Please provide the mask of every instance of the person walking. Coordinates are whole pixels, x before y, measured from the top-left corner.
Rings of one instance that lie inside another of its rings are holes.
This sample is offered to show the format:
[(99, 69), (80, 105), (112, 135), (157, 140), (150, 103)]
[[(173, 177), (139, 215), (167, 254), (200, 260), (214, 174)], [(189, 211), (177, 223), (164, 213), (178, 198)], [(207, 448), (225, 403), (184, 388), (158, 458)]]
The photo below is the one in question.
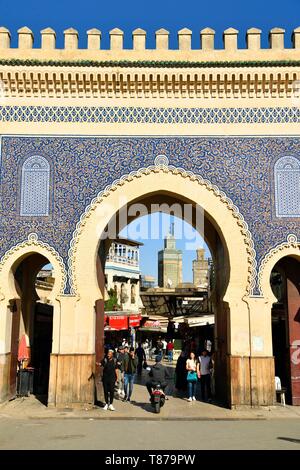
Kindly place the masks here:
[(163, 357), (163, 343), (161, 339), (161, 337), (159, 337), (159, 338), (156, 345), (157, 346), (156, 349), (156, 353), (154, 354), (158, 355), (162, 355), (160, 356)]
[(143, 342), (142, 346), (145, 352), (146, 357), (146, 361), (150, 360), (149, 359), (149, 355), (150, 347), (148, 339), (146, 339), (144, 343)]
[(197, 367), (198, 377), (200, 376), (201, 393), (201, 397), (203, 401), (207, 401), (210, 402), (211, 400), (211, 377), (210, 373), (211, 365), (211, 359), (209, 355), (208, 354), (207, 350), (203, 350), (201, 356), (199, 356)]
[(116, 367), (117, 373), (117, 378), (118, 376), (117, 383), (117, 392), (120, 398), (124, 398), (124, 363), (125, 353), (124, 346), (120, 345), (122, 346), (119, 346), (116, 358), (117, 362), (117, 369)]
[(176, 390), (181, 392), (185, 392), (187, 388), (187, 380), (186, 359), (187, 361), (186, 355), (184, 351), (181, 351), (181, 353), (177, 360), (175, 371), (176, 380), (175, 385)]
[(117, 379), (116, 366), (116, 360), (114, 357), (114, 351), (110, 348), (107, 353), (107, 354), (101, 362), (96, 364), (103, 367), (103, 374), (102, 379), (104, 392), (105, 402), (104, 411), (108, 410), (115, 411), (115, 409), (113, 406), (114, 394), (115, 384)]
[(136, 355), (138, 359), (137, 372), (138, 375), (140, 376), (142, 373), (143, 366), (143, 362), (146, 361), (146, 356), (145, 351), (142, 346), (141, 343), (138, 343), (138, 347), (135, 352)]
[(167, 358), (166, 357), (167, 346), (167, 342), (164, 338), (162, 341), (163, 348), (162, 346), (163, 359)]
[(194, 352), (190, 352), (189, 357), (186, 362), (187, 377), (188, 387), (188, 392), (189, 396), (188, 401), (194, 401), (196, 400), (195, 396), (197, 380), (197, 364), (195, 354)]
[(138, 358), (135, 354), (134, 348), (130, 347), (128, 355), (125, 355), (124, 362), (124, 389), (125, 395), (123, 400), (125, 401), (129, 401), (130, 402), (133, 389), (134, 379), (138, 364)]
[(172, 363), (173, 361), (173, 356), (174, 344), (172, 340), (169, 340), (167, 346), (167, 350), (168, 362)]

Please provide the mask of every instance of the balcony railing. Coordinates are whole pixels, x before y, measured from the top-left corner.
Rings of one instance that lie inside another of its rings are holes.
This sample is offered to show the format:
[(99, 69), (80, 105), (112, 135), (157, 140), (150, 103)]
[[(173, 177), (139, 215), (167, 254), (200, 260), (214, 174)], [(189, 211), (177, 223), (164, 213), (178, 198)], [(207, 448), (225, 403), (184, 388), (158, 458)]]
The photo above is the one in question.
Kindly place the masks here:
[(126, 264), (132, 266), (139, 266), (139, 261), (134, 259), (130, 259), (126, 257), (114, 256), (108, 255), (107, 260), (108, 261), (115, 262), (113, 263)]

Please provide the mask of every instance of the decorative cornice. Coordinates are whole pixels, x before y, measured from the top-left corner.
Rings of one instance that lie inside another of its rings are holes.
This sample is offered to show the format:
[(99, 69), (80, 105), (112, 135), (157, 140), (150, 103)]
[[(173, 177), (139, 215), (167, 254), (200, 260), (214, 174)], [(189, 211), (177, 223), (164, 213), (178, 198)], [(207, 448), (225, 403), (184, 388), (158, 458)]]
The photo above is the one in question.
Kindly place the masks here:
[(0, 65), (7, 66), (26, 66), (30, 67), (34, 66), (63, 67), (111, 67), (134, 68), (219, 68), (260, 67), (300, 67), (300, 60), (250, 60), (228, 61), (188, 61), (164, 60), (158, 61), (132, 60), (106, 60), (102, 61), (90, 60), (50, 60), (28, 59), (0, 59)]
[(158, 155), (154, 161), (154, 165), (134, 171), (116, 180), (102, 191), (92, 200), (91, 204), (86, 207), (85, 211), (81, 216), (72, 237), (68, 254), (68, 271), (71, 294), (78, 295), (78, 289), (76, 276), (75, 263), (77, 250), (80, 237), (88, 220), (96, 208), (113, 192), (119, 187), (131, 182), (135, 179), (154, 173), (170, 173), (174, 175), (179, 175), (190, 180), (196, 182), (200, 185), (205, 187), (208, 191), (212, 191), (215, 196), (220, 199), (232, 217), (234, 217), (244, 239), (248, 256), (248, 283), (246, 287), (246, 294), (251, 295), (255, 287), (256, 277), (256, 255), (253, 240), (247, 224), (238, 208), (229, 197), (215, 185), (208, 180), (204, 179), (199, 175), (194, 174), (192, 171), (188, 171), (181, 168), (170, 165), (166, 156), (162, 155)]
[(299, 251), (299, 257), (300, 255), (300, 240), (297, 239), (297, 235), (293, 234), (289, 234), (287, 237), (287, 241), (281, 243), (277, 245), (268, 252), (263, 259), (260, 264), (258, 275), (258, 286), (259, 294), (262, 295), (263, 293), (262, 277), (267, 264), (274, 256), (281, 252), (282, 252), (282, 256), (285, 256), (284, 252), (286, 249), (293, 248)]
[(233, 98), (289, 98), (294, 96), (295, 92), (294, 85), (300, 78), (300, 61), (265, 62), (175, 62), (153, 61), (149, 62), (111, 61), (98, 62), (94, 61), (74, 61), (70, 62), (60, 61), (10, 60), (0, 60), (0, 80), (3, 90), (3, 98), (29, 97), (46, 98), (104, 98), (119, 97), (160, 99), (165, 98)]
[(61, 282), (59, 289), (59, 293), (63, 294), (65, 290), (67, 282), (67, 275), (64, 262), (62, 258), (55, 249), (48, 244), (43, 242), (38, 239), (38, 235), (35, 233), (30, 233), (27, 240), (19, 243), (8, 250), (2, 257), (0, 261), (0, 275), (4, 266), (11, 256), (15, 255), (19, 251), (25, 248), (30, 248), (34, 250), (35, 246), (41, 248), (47, 251), (51, 257), (54, 257), (57, 262), (59, 266), (62, 277)]

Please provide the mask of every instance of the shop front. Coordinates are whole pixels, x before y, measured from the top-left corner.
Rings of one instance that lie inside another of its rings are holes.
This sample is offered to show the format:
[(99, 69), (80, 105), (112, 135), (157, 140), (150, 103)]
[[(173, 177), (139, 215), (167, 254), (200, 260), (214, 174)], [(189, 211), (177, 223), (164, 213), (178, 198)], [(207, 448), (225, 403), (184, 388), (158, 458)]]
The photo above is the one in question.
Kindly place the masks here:
[(136, 340), (135, 342), (136, 333), (136, 329), (140, 326), (142, 315), (134, 313), (121, 311), (120, 313), (115, 311), (113, 312), (106, 312), (105, 317), (105, 325), (104, 329), (105, 335), (105, 348), (116, 348), (125, 341), (130, 345), (136, 346)]

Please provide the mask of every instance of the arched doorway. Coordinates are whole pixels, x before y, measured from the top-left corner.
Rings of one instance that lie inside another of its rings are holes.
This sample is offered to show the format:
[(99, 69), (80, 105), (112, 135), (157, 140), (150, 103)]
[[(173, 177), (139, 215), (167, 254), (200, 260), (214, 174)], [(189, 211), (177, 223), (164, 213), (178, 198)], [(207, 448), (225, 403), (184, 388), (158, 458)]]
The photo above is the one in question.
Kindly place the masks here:
[[(49, 299), (49, 295), (53, 289), (55, 280), (52, 275), (53, 270), (47, 258), (37, 253), (34, 253), (27, 256), (11, 268), (14, 273), (15, 286), (20, 298), (11, 300), (12, 303), (19, 305), (19, 309), (20, 315), (15, 316), (16, 320), (13, 328), (12, 341), (19, 341), (23, 334), (27, 342), (28, 356), (28, 360), (26, 366), (33, 368), (33, 378), (32, 391), (42, 402), (46, 404), (48, 399), (49, 377), (50, 367), (50, 356), (52, 349), (53, 317), (53, 306)], [(16, 372), (14, 355), (11, 365), (11, 384), (13, 385), (14, 376)], [(19, 363), (19, 367), (23, 365)], [(17, 323), (19, 319), (19, 326)]]
[[(217, 398), (223, 402), (227, 402), (227, 389), (228, 385), (227, 380), (227, 352), (229, 331), (228, 318), (230, 310), (228, 304), (224, 299), (224, 295), (228, 287), (230, 275), (230, 264), (228, 250), (220, 229), (204, 211), (201, 215), (203, 218), (202, 222), (197, 227), (197, 205), (192, 200), (170, 192), (164, 191), (160, 191), (148, 194), (145, 194), (122, 207), (111, 217), (105, 230), (109, 232), (109, 227), (113, 227), (112, 236), (114, 237), (116, 227), (118, 232), (137, 218), (146, 213), (153, 213), (153, 208), (159, 207), (160, 212), (169, 213), (170, 209), (180, 208), (180, 212), (183, 219), (197, 229), (201, 228), (201, 234), (211, 251), (213, 260), (215, 277), (214, 287), (211, 293), (210, 302), (213, 306), (216, 320), (215, 326), (216, 360), (215, 362), (216, 376), (221, 379), (216, 381), (216, 390)], [(106, 260), (111, 248), (111, 244), (114, 239), (108, 236), (99, 242), (98, 253), (98, 280), (101, 291), (103, 290), (102, 281), (104, 277), (105, 267)], [(125, 290), (127, 286), (123, 283), (121, 286), (121, 305), (123, 303), (122, 299), (127, 293)], [(101, 351), (103, 354), (103, 348), (101, 345)]]
[(60, 302), (59, 297), (63, 292), (66, 280), (66, 274), (62, 260), (54, 249), (39, 240), (35, 233), (28, 235), (28, 239), (11, 248), (2, 259), (0, 263), (0, 292), (1, 344), (3, 353), (2, 358), (2, 379), (0, 393), (1, 400), (10, 399), (16, 397), (18, 358), (20, 339), (25, 338), (26, 355), (28, 356), (23, 366), (31, 366), (35, 368), (33, 391), (46, 404), (51, 394), (51, 382), (55, 383), (56, 372), (55, 367), (51, 367), (52, 359), (59, 351)]
[[(103, 353), (103, 314), (104, 280), (103, 267), (110, 245), (109, 241), (100, 243), (101, 237), (114, 217), (120, 230), (124, 225), (124, 199), (126, 203), (126, 211), (136, 203), (147, 207), (151, 204), (165, 202), (169, 206), (174, 203), (191, 205), (194, 209), (198, 206), (203, 207), (205, 224), (204, 237), (214, 258), (216, 285), (213, 299), (216, 311), (217, 377), (218, 396), (229, 404), (249, 404), (249, 370), (251, 334), (249, 330), (249, 306), (247, 300), (250, 290), (254, 272), (254, 253), (252, 240), (246, 225), (238, 210), (228, 198), (215, 187), (192, 175), (159, 167), (152, 171), (146, 170), (122, 179), (111, 188), (98, 196), (88, 208), (77, 227), (71, 245), (69, 264), (73, 294), (80, 293), (81, 298), (78, 303), (78, 309), (86, 313), (88, 304), (94, 298), (96, 302), (96, 358)], [(257, 368), (262, 361), (271, 364), (273, 359), (267, 356), (268, 352), (267, 348), (255, 362)], [(270, 389), (270, 382), (259, 385), (264, 389)], [(126, 220), (126, 224), (136, 217), (136, 213)], [(86, 246), (89, 246), (89, 256), (87, 257)], [(195, 224), (192, 213), (191, 222)], [(84, 292), (89, 292), (89, 299)], [(89, 323), (93, 324), (91, 317)]]
[(287, 389), (286, 397), (287, 403), (294, 405), (300, 405), (300, 274), (300, 266), (299, 257), (285, 256), (276, 263), (272, 270), (270, 278), (271, 287), (276, 300), (273, 304), (272, 309), (272, 332), (273, 352), (275, 360), (275, 375), (280, 378), (281, 386)]

